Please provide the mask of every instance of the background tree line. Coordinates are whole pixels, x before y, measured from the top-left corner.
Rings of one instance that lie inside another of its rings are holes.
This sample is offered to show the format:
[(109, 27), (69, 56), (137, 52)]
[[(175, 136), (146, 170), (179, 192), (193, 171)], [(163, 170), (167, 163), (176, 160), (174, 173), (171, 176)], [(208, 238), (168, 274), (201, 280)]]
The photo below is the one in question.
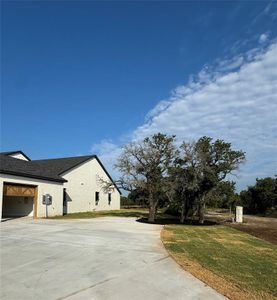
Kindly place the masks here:
[(264, 215), (277, 216), (276, 212), (277, 208), (277, 176), (273, 177), (268, 177), (261, 179), (256, 179), (255, 185), (249, 187), (245, 190), (241, 191), (240, 196), (240, 204), (244, 207), (246, 212), (250, 214), (260, 214)]
[[(235, 182), (231, 181), (223, 181), (218, 184), (216, 188), (207, 195), (207, 207), (213, 208), (228, 209), (233, 213), (236, 205), (243, 205), (245, 213), (252, 214), (266, 215), (268, 216), (277, 217), (277, 176), (274, 177), (268, 177), (260, 179), (256, 179), (256, 185), (250, 186), (246, 189), (241, 191), (240, 194), (236, 193)], [(147, 200), (147, 196), (144, 192), (137, 189), (131, 192), (127, 197), (123, 196), (121, 198), (121, 206), (126, 207), (148, 207)], [(176, 215), (180, 215), (179, 207), (174, 202), (170, 203), (165, 201), (166, 199), (160, 203), (165, 203), (165, 207), (168, 206), (167, 212)]]
[(180, 221), (183, 222), (192, 216), (197, 216), (200, 223), (204, 223), (204, 210), (206, 206), (233, 210), (236, 205), (243, 205), (245, 213), (256, 214), (275, 214), (277, 203), (277, 178), (271, 178), (257, 179), (255, 186), (250, 186), (239, 194), (236, 193), (235, 182), (227, 180), (226, 176), (236, 170), (245, 159), (245, 154), (240, 150), (233, 150), (230, 143), (220, 140), (213, 141), (211, 137), (202, 137), (194, 142), (184, 142), (176, 147), (175, 136), (158, 133), (141, 141), (128, 144), (123, 147), (123, 151), (116, 164), (116, 168), (121, 172), (122, 176), (117, 182), (120, 187), (130, 192), (128, 198), (122, 201), (129, 205), (149, 206), (149, 222), (154, 222), (158, 208), (169, 207), (171, 211), (180, 215)]

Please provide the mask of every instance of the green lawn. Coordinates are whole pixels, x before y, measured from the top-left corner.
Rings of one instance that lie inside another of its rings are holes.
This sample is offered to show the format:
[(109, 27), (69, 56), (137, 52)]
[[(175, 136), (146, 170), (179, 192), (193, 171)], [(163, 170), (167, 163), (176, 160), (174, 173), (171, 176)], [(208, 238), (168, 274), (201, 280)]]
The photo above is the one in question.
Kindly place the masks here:
[(250, 292), (255, 296), (268, 294), (273, 297), (277, 295), (277, 247), (269, 243), (237, 230), (223, 225), (204, 226), (182, 225), (166, 225), (162, 237), (166, 248), (173, 257), (178, 257), (177, 261), (180, 262), (180, 258), (183, 254), (184, 259), (193, 261), (223, 278), (232, 283), (236, 286)]
[[(67, 214), (62, 216), (58, 216), (50, 217), (52, 219), (78, 219), (87, 218), (108, 217), (132, 217), (141, 218), (145, 219), (146, 222), (148, 217), (148, 211), (150, 211), (146, 208), (131, 208), (129, 209), (112, 210), (102, 211), (96, 211), (84, 212)], [(164, 213), (162, 209), (158, 211), (157, 216), (157, 223), (162, 222), (166, 222), (169, 220), (176, 220), (176, 217), (174, 217), (170, 215)]]
[(50, 218), (59, 219), (72, 219), (89, 218), (106, 217), (110, 216), (119, 217), (136, 217), (138, 218), (143, 217), (147, 217), (148, 215), (148, 210), (146, 209), (121, 209), (119, 210), (99, 211), (87, 212), (83, 212), (77, 213), (67, 214), (63, 216), (58, 216), (52, 217)]

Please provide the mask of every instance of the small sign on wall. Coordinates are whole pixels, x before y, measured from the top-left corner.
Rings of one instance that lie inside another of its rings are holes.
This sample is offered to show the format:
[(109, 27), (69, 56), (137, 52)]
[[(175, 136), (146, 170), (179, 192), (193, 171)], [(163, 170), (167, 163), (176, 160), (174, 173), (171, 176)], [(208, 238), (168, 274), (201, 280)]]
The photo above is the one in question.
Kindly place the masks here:
[(46, 213), (46, 218), (48, 218), (48, 206), (52, 204), (52, 196), (48, 194), (44, 194), (46, 195), (43, 195), (42, 204), (44, 204), (46, 209), (45, 215)]
[(52, 203), (52, 196), (48, 194), (47, 194), (43, 195), (43, 197), (42, 204), (47, 205), (51, 205)]

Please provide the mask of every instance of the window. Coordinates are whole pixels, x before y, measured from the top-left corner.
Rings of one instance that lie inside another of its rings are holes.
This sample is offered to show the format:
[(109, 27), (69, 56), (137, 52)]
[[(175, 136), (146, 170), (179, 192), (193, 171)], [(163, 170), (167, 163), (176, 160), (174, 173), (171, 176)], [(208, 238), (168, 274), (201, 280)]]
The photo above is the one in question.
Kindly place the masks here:
[(99, 192), (95, 192), (95, 205), (97, 206), (99, 202)]
[(67, 206), (67, 197), (66, 188), (64, 188), (63, 191), (63, 206)]
[(111, 202), (111, 193), (108, 193), (108, 203), (110, 206)]

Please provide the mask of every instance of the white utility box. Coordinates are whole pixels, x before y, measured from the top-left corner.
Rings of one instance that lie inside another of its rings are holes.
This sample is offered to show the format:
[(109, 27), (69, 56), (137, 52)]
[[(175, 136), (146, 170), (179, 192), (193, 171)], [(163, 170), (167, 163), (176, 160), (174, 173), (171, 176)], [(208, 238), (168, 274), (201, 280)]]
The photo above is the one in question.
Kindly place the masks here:
[(235, 221), (238, 223), (242, 223), (243, 221), (243, 207), (241, 206), (236, 206), (236, 216)]

